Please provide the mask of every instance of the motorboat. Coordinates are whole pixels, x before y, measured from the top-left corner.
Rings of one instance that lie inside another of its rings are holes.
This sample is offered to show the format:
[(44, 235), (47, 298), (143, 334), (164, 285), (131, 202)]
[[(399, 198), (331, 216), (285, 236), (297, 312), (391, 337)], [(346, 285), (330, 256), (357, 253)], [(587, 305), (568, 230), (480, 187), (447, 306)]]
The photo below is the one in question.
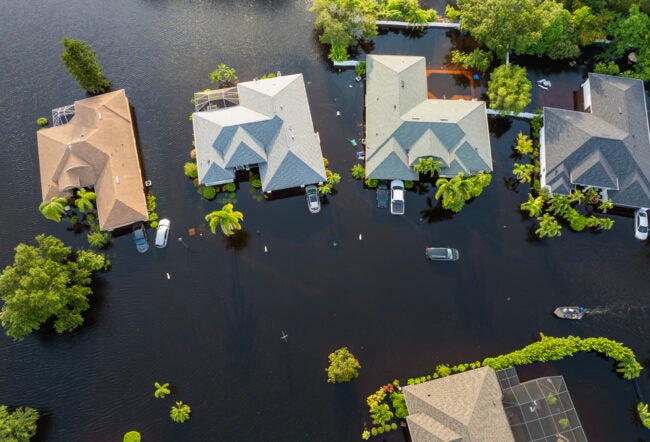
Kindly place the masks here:
[(585, 308), (576, 306), (572, 306), (570, 307), (557, 307), (554, 311), (555, 316), (562, 319), (568, 319), (577, 320), (581, 319), (585, 313)]

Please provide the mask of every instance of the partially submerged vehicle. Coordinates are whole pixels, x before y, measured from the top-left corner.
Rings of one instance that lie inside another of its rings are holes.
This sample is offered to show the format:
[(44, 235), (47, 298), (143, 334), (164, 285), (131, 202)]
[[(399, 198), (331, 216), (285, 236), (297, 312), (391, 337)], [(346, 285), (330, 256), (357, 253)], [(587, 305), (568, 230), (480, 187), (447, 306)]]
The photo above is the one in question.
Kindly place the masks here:
[(432, 247), (427, 247), (425, 250), (426, 259), (432, 260), (455, 261), (459, 259), (459, 254), (458, 250), (454, 248)]
[(139, 223), (133, 226), (133, 236), (137, 251), (141, 253), (147, 252), (149, 248), (148, 240), (145, 227), (143, 223)]
[(378, 184), (376, 193), (377, 205), (378, 208), (387, 208), (389, 200), (389, 191), (386, 182), (383, 181)]
[(170, 226), (170, 220), (165, 218), (160, 220), (158, 226), (156, 233), (155, 240), (155, 247), (160, 248), (164, 248), (167, 244)]
[(392, 215), (403, 215), (405, 211), (405, 197), (404, 182), (400, 180), (392, 180), (390, 186), (390, 192), (391, 196), (390, 205), (390, 211)]
[(318, 191), (317, 185), (309, 185), (305, 187), (306, 195), (307, 202), (310, 213), (318, 213), (321, 209), (320, 197)]

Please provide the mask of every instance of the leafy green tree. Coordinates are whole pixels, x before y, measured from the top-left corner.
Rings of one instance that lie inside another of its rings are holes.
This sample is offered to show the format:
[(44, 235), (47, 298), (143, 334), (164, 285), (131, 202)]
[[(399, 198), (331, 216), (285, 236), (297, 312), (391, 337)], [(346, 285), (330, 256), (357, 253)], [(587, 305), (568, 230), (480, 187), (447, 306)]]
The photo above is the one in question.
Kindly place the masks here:
[(216, 233), (217, 226), (219, 226), (224, 234), (224, 235), (229, 236), (235, 233), (235, 230), (241, 230), (240, 220), (243, 220), (243, 213), (233, 210), (234, 206), (231, 204), (225, 204), (221, 210), (212, 212), (205, 216), (205, 220), (209, 222), (212, 233)]
[(344, 347), (334, 351), (328, 357), (330, 364), (326, 370), (328, 383), (337, 383), (348, 382), (353, 379), (358, 377), (358, 371), (361, 367), (360, 363), (346, 347)]
[(520, 209), (528, 212), (529, 217), (536, 217), (540, 216), (543, 212), (545, 201), (544, 197), (542, 196), (533, 197), (533, 195), (529, 193), (528, 196), (528, 201), (521, 204)]
[(170, 412), (170, 416), (173, 421), (177, 423), (183, 423), (190, 418), (191, 408), (188, 404), (185, 404), (181, 401), (177, 401), (173, 407), (172, 405)]
[(37, 422), (39, 415), (38, 411), (29, 407), (19, 407), (10, 413), (6, 405), (0, 405), (0, 439), (4, 442), (28, 442), (35, 434), (37, 430)]
[(161, 384), (157, 382), (153, 382), (156, 389), (154, 393), (155, 398), (163, 398), (171, 393), (169, 386), (169, 383), (165, 383), (161, 385)]
[(96, 58), (96, 54), (86, 42), (63, 37), (62, 42), (65, 49), (61, 56), (64, 65), (73, 78), (76, 80), (80, 87), (92, 94), (99, 94), (105, 92), (110, 84), (103, 76), (103, 70)]
[(99, 249), (103, 249), (108, 245), (110, 241), (108, 232), (95, 231), (87, 233), (87, 240), (90, 245)]
[(67, 199), (60, 197), (54, 197), (48, 201), (43, 201), (39, 206), (39, 210), (45, 218), (58, 222), (60, 222), (62, 217), (65, 212), (65, 208), (67, 204)]
[(557, 3), (551, 0), (457, 0), (458, 12), (452, 12), (452, 16), (459, 17), (460, 29), (470, 33), (479, 43), (496, 52), (499, 58), (509, 63), (508, 55), (511, 50), (516, 54), (527, 54), (542, 39), (543, 29), (550, 12), (557, 9)]
[(374, 404), (370, 409), (370, 415), (372, 419), (374, 424), (378, 425), (382, 425), (386, 422), (393, 418), (394, 415), (390, 408), (388, 404)]
[(341, 179), (341, 178), (340, 174), (333, 172), (329, 172), (331, 173), (327, 173), (327, 183), (333, 186), (340, 183)]
[(60, 240), (52, 236), (38, 235), (36, 239), (38, 247), (20, 244), (15, 248), (14, 264), (5, 268), (0, 276), (0, 297), (3, 303), (0, 313), (0, 320), (8, 335), (15, 340), (21, 340), (51, 318), (54, 318), (54, 329), (60, 333), (74, 329), (83, 323), (82, 313), (89, 308), (88, 297), (92, 292), (90, 286), (92, 274), (100, 270), (104, 270), (110, 265), (103, 255), (87, 250), (82, 250), (73, 255), (70, 247), (66, 247)]
[(362, 165), (358, 164), (355, 164), (352, 168), (351, 172), (354, 179), (363, 179), (365, 176), (365, 169)]
[(434, 197), (439, 200), (442, 196), (442, 206), (446, 209), (450, 210), (454, 212), (458, 212), (464, 207), (465, 201), (471, 198), (472, 185), (469, 181), (464, 179), (464, 175), (461, 171), (457, 176), (450, 179), (442, 178), (438, 179), (436, 182), (437, 191)]
[(355, 45), (359, 40), (368, 39), (377, 35), (377, 29), (376, 25), (378, 6), (377, 0), (314, 0), (313, 5), (309, 11), (316, 13), (315, 24), (316, 30), (320, 32), (319, 39), (321, 43), (344, 48)]
[(646, 14), (640, 11), (639, 6), (635, 4), (629, 8), (629, 15), (625, 18), (619, 18), (609, 24), (609, 34), (613, 36), (614, 43), (612, 44), (614, 56), (618, 57), (631, 52), (635, 52), (636, 58), (636, 62), (632, 71), (625, 71), (624, 75), (641, 79), (645, 81), (650, 79), (650, 37), (650, 17)]
[(492, 52), (484, 51), (476, 47), (471, 53), (467, 53), (457, 50), (451, 50), (451, 63), (460, 65), (465, 69), (474, 69), (481, 72), (484, 72), (488, 70), (492, 62), (493, 57)]
[(333, 185), (328, 182), (317, 186), (318, 187), (318, 191), (323, 195), (331, 195), (333, 192)]
[(552, 59), (561, 59), (577, 57), (580, 53), (580, 49), (578, 45), (578, 39), (572, 23), (571, 13), (562, 7), (560, 3), (548, 2), (547, 5), (553, 5), (552, 9), (547, 11), (544, 22), (541, 39), (534, 46), (530, 48), (529, 52), (533, 54), (546, 54)]
[(587, 225), (587, 218), (580, 214), (577, 210), (573, 208), (569, 208), (566, 214), (566, 217), (570, 224), (571, 229), (575, 231), (582, 231)]
[(503, 114), (512, 113), (517, 114), (522, 111), (531, 101), (530, 93), (532, 86), (527, 77), (526, 69), (512, 64), (506, 64), (498, 67), (491, 73), (487, 91), (490, 102), (490, 108), (498, 110)]
[(606, 200), (601, 200), (599, 205), (598, 206), (598, 210), (599, 210), (603, 213), (607, 213), (607, 211), (612, 209), (613, 208), (613, 204), (610, 198)]
[(480, 196), (484, 188), (488, 186), (491, 182), (492, 178), (492, 174), (485, 172), (487, 173), (479, 173), (466, 179), (471, 183), (470, 191), (471, 197), (474, 198)]
[(226, 87), (234, 85), (234, 84), (238, 78), (234, 69), (222, 63), (217, 66), (217, 69), (210, 74), (210, 83), (218, 83), (220, 87)]
[(123, 442), (140, 442), (141, 440), (141, 434), (137, 431), (133, 430), (128, 432), (124, 435)]
[(76, 194), (77, 196), (74, 202), (75, 205), (81, 212), (86, 213), (94, 210), (94, 202), (96, 199), (96, 194), (93, 192), (82, 188), (77, 190)]
[(413, 165), (413, 169), (416, 173), (433, 177), (441, 171), (442, 162), (431, 157), (424, 158), (419, 158), (417, 164)]
[(573, 204), (583, 204), (585, 200), (586, 197), (582, 191), (578, 189), (575, 189), (568, 197), (568, 201)]
[(561, 236), (561, 227), (555, 218), (551, 215), (547, 213), (544, 213), (543, 216), (537, 218), (540, 226), (535, 232), (541, 239), (546, 236), (550, 237)]
[(573, 11), (571, 19), (572, 25), (576, 32), (576, 36), (580, 44), (584, 46), (592, 44), (598, 39), (605, 40), (606, 36), (605, 28), (607, 19), (603, 16), (595, 16), (592, 12), (590, 6), (583, 6)]
[(332, 60), (334, 62), (340, 62), (348, 60), (349, 54), (346, 47), (337, 45), (331, 45), (330, 51), (328, 55), (328, 59)]

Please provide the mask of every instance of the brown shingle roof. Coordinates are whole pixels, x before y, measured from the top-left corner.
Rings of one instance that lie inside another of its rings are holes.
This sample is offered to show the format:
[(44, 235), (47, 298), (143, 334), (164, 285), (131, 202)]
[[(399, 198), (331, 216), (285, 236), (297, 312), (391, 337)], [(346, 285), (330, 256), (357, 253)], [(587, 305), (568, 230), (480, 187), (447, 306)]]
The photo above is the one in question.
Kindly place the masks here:
[(73, 188), (94, 187), (100, 228), (107, 231), (149, 219), (129, 104), (124, 89), (74, 102), (75, 115), (68, 124), (38, 131), (37, 136), (43, 201), (56, 196), (68, 197)]
[[(514, 441), (502, 402), (502, 393), (494, 370), (488, 366), (414, 385), (403, 387), (404, 395), (409, 413), (407, 419), (413, 442), (436, 441), (486, 441), (503, 442)], [(423, 415), (430, 417), (426, 420)]]

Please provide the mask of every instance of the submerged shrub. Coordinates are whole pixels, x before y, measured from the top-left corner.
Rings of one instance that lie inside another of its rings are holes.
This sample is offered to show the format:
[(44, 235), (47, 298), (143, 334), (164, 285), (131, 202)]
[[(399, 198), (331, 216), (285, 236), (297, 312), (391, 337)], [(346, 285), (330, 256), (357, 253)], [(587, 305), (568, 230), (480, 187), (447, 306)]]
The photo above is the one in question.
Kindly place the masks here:
[(188, 178), (192, 179), (196, 179), (198, 176), (198, 169), (196, 163), (192, 162), (186, 162), (184, 166), (184, 173)]
[(49, 123), (48, 119), (43, 117), (41, 117), (37, 119), (37, 124), (41, 127), (47, 126)]
[(212, 200), (216, 197), (217, 193), (217, 192), (214, 186), (202, 186), (198, 188), (198, 192), (203, 198), (208, 200)]

